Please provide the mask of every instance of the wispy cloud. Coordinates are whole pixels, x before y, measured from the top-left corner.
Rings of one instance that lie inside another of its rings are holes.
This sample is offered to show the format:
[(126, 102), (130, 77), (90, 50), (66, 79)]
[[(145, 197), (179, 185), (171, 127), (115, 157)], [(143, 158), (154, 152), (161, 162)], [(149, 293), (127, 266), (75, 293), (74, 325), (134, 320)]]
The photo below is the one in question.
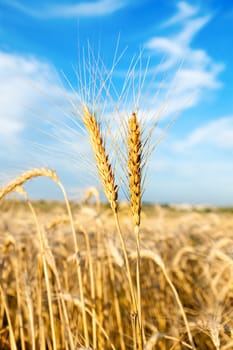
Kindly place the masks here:
[[(40, 130), (44, 130), (51, 132), (52, 126), (48, 123), (53, 122), (57, 117), (61, 124), (63, 120), (63, 116), (55, 101), (61, 101), (69, 94), (60, 83), (55, 70), (49, 63), (41, 61), (35, 57), (11, 53), (0, 51), (0, 74), (1, 78), (0, 83), (0, 145), (0, 166), (11, 161), (16, 165), (17, 163), (25, 167), (27, 163), (33, 165), (36, 160), (36, 153), (32, 156), (34, 143), (44, 144), (47, 146), (53, 142), (53, 138), (49, 138)], [(40, 153), (37, 149), (37, 156), (40, 157)]]
[(230, 150), (233, 151), (233, 115), (223, 117), (216, 120), (212, 121), (207, 124), (203, 126), (198, 128), (189, 134), (186, 139), (175, 143), (174, 148), (177, 150), (189, 150), (194, 147), (201, 146), (207, 146), (216, 147), (220, 149)]
[(171, 30), (171, 34), (167, 36), (154, 37), (147, 41), (146, 46), (154, 56), (161, 52), (165, 58), (159, 66), (157, 70), (169, 74), (173, 73), (175, 77), (173, 82), (174, 90), (169, 106), (170, 112), (181, 111), (185, 109), (198, 104), (205, 94), (209, 91), (220, 88), (222, 85), (219, 79), (219, 74), (224, 68), (223, 63), (216, 63), (208, 54), (205, 49), (199, 48), (193, 48), (193, 42), (196, 35), (211, 21), (212, 14), (202, 14), (200, 9), (192, 6), (185, 2), (179, 2), (177, 5), (177, 13), (161, 25)]
[(86, 136), (79, 126), (79, 116), (72, 110), (69, 100), (76, 104), (77, 111), (80, 106), (79, 96), (64, 86), (65, 82), (61, 82), (54, 67), (46, 61), (42, 61), (35, 57), (21, 54), (8, 53), (0, 51), (0, 134), (0, 181), (8, 182), (10, 177), (8, 173), (4, 179), (3, 175), (7, 167), (13, 169), (12, 176), (30, 167), (48, 166), (54, 169), (64, 177), (68, 177), (67, 188), (81, 183), (86, 185), (96, 183), (90, 175), (87, 179), (87, 173), (91, 174), (89, 163), (91, 159), (91, 149)]
[[(181, 18), (178, 23), (183, 27), (178, 32), (167, 37), (155, 37), (149, 40), (145, 45), (153, 52), (160, 52), (164, 53), (167, 57), (165, 61), (159, 68), (161, 70), (167, 70), (174, 67), (178, 64), (180, 64), (183, 60), (185, 65), (189, 65), (194, 66), (203, 64), (208, 65), (211, 61), (211, 59), (204, 50), (200, 49), (192, 49), (191, 44), (194, 39), (195, 35), (210, 21), (211, 17), (210, 15), (202, 16), (197, 16), (197, 15), (192, 18)], [(172, 32), (176, 31), (176, 28), (173, 28)], [(178, 19), (181, 16), (177, 15)], [(164, 23), (168, 24), (170, 21)]]
[(54, 95), (58, 93), (58, 81), (55, 83), (56, 77), (55, 71), (51, 66), (44, 62), (40, 61), (33, 57), (3, 52), (0, 52), (0, 74), (1, 78), (0, 85), (0, 102), (1, 110), (0, 117), (1, 129), (0, 134), (6, 138), (17, 138), (18, 134), (24, 131), (29, 121), (29, 115), (32, 110), (39, 109), (42, 95), (39, 94), (36, 88), (42, 91), (48, 91)]
[(76, 4), (48, 4), (45, 6), (38, 6), (36, 7), (23, 5), (23, 4), (15, 0), (6, 1), (8, 5), (20, 11), (29, 16), (34, 17), (40, 19), (65, 18), (88, 17), (95, 17), (108, 15), (113, 13), (126, 6), (127, 4), (126, 0), (108, 0), (86, 1)]
[(162, 26), (166, 27), (174, 24), (179, 23), (197, 14), (198, 10), (199, 10), (198, 7), (194, 6), (191, 5), (183, 1), (180, 1), (177, 5), (178, 10), (176, 14), (172, 17), (166, 21), (164, 22)]

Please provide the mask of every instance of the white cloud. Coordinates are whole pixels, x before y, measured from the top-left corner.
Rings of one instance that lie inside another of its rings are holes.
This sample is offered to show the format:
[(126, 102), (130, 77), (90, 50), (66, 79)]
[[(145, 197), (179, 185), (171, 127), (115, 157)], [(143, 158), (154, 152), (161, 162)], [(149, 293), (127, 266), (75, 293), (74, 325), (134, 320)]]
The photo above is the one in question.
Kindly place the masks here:
[(102, 0), (81, 2), (77, 4), (51, 4), (44, 7), (39, 7), (35, 8), (23, 5), (20, 2), (11, 0), (7, 2), (7, 4), (30, 16), (42, 19), (57, 18), (63, 18), (86, 17), (92, 17), (103, 16), (108, 15), (115, 12), (120, 9), (126, 5), (126, 1), (120, 0)]
[(179, 151), (182, 150), (189, 150), (194, 147), (199, 146), (206, 146), (208, 145), (227, 150), (233, 150), (233, 115), (223, 117), (216, 120), (212, 121), (205, 125), (197, 129), (190, 133), (186, 139), (181, 141), (177, 142), (173, 145), (175, 149)]
[[(68, 103), (68, 98), (74, 98), (73, 94), (66, 90), (62, 85), (53, 66), (48, 63), (31, 56), (2, 52), (0, 51), (0, 147), (0, 168), (1, 172), (6, 171), (6, 166), (15, 169), (16, 175), (28, 168), (39, 166), (49, 166), (57, 170), (67, 171), (72, 168), (74, 162), (70, 162), (70, 166), (66, 164), (66, 159), (71, 159), (75, 152), (74, 148), (79, 142), (74, 140), (77, 134), (73, 133), (72, 140), (65, 135), (69, 128), (70, 120), (65, 116), (70, 113), (65, 109)], [(63, 169), (60, 165), (62, 157)], [(70, 146), (73, 140), (73, 148)], [(57, 154), (56, 158), (53, 154)]]
[(177, 5), (178, 10), (177, 14), (176, 14), (164, 23), (163, 26), (166, 27), (174, 24), (179, 23), (184, 20), (193, 16), (198, 12), (198, 8), (187, 3), (183, 1), (179, 1)]
[(12, 54), (4, 52), (0, 52), (0, 74), (1, 78), (0, 83), (0, 104), (1, 108), (0, 115), (0, 125), (1, 123), (0, 135), (5, 137), (3, 139), (15, 139), (27, 128), (27, 124), (30, 120), (29, 114), (33, 111), (35, 112), (41, 110), (41, 105), (42, 95), (38, 90), (44, 91), (45, 93), (49, 91), (50, 96), (58, 95), (58, 80), (57, 82), (55, 72), (51, 66), (32, 57), (27, 57), (16, 54)]
[(189, 51), (189, 46), (198, 32), (211, 20), (211, 15), (206, 15), (208, 16), (203, 16), (192, 18), (194, 19), (189, 19), (183, 23), (184, 28), (176, 37), (177, 42), (181, 45), (181, 46), (185, 51), (187, 48), (187, 54)]
[(203, 48), (193, 48), (192, 44), (195, 37), (210, 21), (212, 16), (210, 14), (206, 15), (202, 15), (197, 7), (193, 7), (185, 2), (178, 2), (178, 12), (161, 26), (172, 27), (172, 34), (168, 36), (153, 37), (145, 44), (152, 54), (162, 53), (165, 57), (164, 61), (158, 66), (157, 71), (165, 73), (168, 75), (174, 75), (175, 79), (171, 83), (173, 87), (173, 91), (170, 98), (168, 111), (173, 112), (181, 111), (185, 109), (198, 104), (205, 94), (212, 90), (220, 88), (222, 85), (219, 79), (219, 74), (224, 68), (224, 64), (216, 63)]
[(2, 119), (0, 116), (1, 127), (0, 130), (0, 136), (1, 138), (6, 140), (6, 139), (10, 140), (9, 139), (18, 134), (22, 131), (24, 127), (22, 122), (14, 120), (4, 119), (6, 120), (1, 120)]
[[(199, 53), (198, 49), (193, 50), (190, 45), (194, 38), (197, 33), (210, 21), (211, 17), (210, 14), (206, 16), (197, 16), (191, 19), (190, 18), (186, 19), (182, 19), (181, 24), (182, 28), (179, 32), (169, 37), (155, 37), (149, 40), (146, 45), (150, 50), (155, 51), (163, 52), (168, 55), (172, 56), (175, 60), (174, 59), (174, 63), (178, 63), (183, 59), (187, 60), (187, 59), (191, 60), (191, 61), (197, 57), (196, 52)], [(202, 58), (206, 58), (209, 56), (204, 55), (202, 50)], [(195, 53), (195, 57), (190, 57), (190, 53)]]
[[(96, 183), (91, 176), (93, 171), (90, 166), (91, 158), (91, 149), (86, 136), (78, 126), (80, 109), (72, 117), (73, 110), (69, 102), (71, 99), (76, 105), (78, 110), (80, 106), (80, 98), (78, 94), (66, 89), (61, 83), (53, 66), (48, 63), (31, 56), (2, 52), (0, 51), (0, 165), (0, 185), (7, 182), (26, 169), (35, 167), (46, 166), (56, 170), (64, 181), (67, 189), (72, 186)], [(54, 196), (48, 187), (45, 192), (42, 183), (40, 190), (36, 189), (35, 193), (40, 197), (40, 191), (45, 195), (48, 190), (48, 195)]]

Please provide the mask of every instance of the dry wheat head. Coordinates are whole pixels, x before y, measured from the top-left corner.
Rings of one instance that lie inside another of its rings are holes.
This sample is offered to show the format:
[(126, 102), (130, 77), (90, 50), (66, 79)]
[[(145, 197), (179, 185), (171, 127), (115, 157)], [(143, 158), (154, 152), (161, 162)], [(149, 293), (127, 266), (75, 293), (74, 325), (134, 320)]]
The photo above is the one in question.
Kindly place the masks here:
[(110, 203), (112, 209), (115, 213), (117, 211), (117, 207), (118, 189), (117, 185), (115, 185), (115, 178), (109, 159), (108, 155), (106, 154), (105, 145), (104, 141), (101, 134), (100, 126), (96, 119), (95, 115), (90, 113), (87, 107), (84, 104), (84, 116), (83, 121), (86, 128), (89, 134), (90, 139), (94, 154), (99, 174), (103, 187), (106, 196)]
[(140, 225), (141, 203), (141, 159), (142, 151), (141, 136), (141, 132), (139, 123), (137, 119), (136, 113), (132, 113), (132, 115), (129, 119), (128, 124), (128, 165), (129, 187), (130, 198), (131, 206), (131, 210), (135, 227)]
[(34, 168), (34, 169), (27, 171), (23, 173), (14, 180), (1, 189), (0, 190), (0, 200), (4, 197), (10, 193), (14, 191), (21, 186), (26, 182), (31, 179), (35, 177), (39, 177), (42, 176), (46, 177), (51, 178), (54, 182), (59, 183), (59, 179), (55, 171), (52, 170), (48, 168)]

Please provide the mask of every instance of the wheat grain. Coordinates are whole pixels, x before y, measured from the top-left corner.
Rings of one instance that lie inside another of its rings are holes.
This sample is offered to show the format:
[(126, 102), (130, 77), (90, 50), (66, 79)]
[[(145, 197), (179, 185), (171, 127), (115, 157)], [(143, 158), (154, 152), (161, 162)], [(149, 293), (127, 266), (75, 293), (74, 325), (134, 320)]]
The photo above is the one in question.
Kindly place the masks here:
[(86, 108), (85, 104), (83, 108), (84, 114), (83, 122), (89, 134), (90, 139), (94, 154), (99, 174), (103, 187), (106, 196), (110, 203), (112, 209), (115, 213), (117, 211), (117, 207), (118, 189), (117, 185), (115, 185), (115, 178), (109, 159), (108, 155), (106, 153), (105, 147), (105, 143), (101, 135), (100, 126), (96, 119), (95, 115), (90, 113), (87, 107)]
[(128, 132), (128, 167), (129, 185), (130, 195), (131, 209), (133, 220), (135, 226), (140, 226), (141, 202), (141, 157), (142, 153), (141, 136), (141, 132), (139, 123), (137, 119), (136, 113), (132, 113), (132, 115), (128, 122), (129, 131)]

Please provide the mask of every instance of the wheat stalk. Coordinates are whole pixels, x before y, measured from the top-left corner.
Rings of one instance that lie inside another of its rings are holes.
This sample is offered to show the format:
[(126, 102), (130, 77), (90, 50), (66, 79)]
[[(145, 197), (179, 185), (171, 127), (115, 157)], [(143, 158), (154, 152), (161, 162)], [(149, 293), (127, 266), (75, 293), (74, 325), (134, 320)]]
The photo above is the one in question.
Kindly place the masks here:
[[(160, 255), (153, 251), (146, 249), (142, 249), (140, 252), (140, 256), (144, 259), (151, 259), (154, 263), (160, 267), (164, 275), (164, 276), (168, 283), (174, 295), (180, 310), (187, 332), (188, 337), (191, 345), (194, 350), (196, 349), (191, 332), (188, 320), (186, 315), (180, 298), (176, 288), (168, 274), (164, 263)], [(134, 258), (136, 255), (136, 259), (138, 258), (137, 254), (132, 254), (130, 258)]]
[(140, 224), (141, 204), (141, 172), (142, 164), (141, 166), (142, 154), (141, 131), (139, 123), (135, 112), (134, 111), (128, 121), (128, 166), (129, 188), (130, 199), (132, 216), (134, 225), (134, 229), (136, 237), (137, 253), (136, 278), (137, 290), (137, 310), (136, 331), (138, 346), (136, 347), (140, 350), (144, 349), (143, 348), (143, 336), (144, 338), (142, 323), (141, 291), (140, 270), (140, 241), (139, 228)]
[[(102, 137), (99, 123), (96, 120), (95, 115), (90, 113), (85, 104), (83, 108), (84, 114), (83, 121), (86, 128), (89, 134), (91, 143), (93, 150), (99, 174), (103, 187), (106, 196), (109, 201), (114, 214), (117, 230), (121, 243), (125, 261), (127, 274), (130, 290), (132, 300), (133, 312), (134, 316), (138, 314), (137, 300), (135, 295), (132, 277), (126, 247), (122, 233), (120, 227), (118, 217), (117, 203), (118, 193), (118, 187), (115, 183), (115, 177), (105, 149), (105, 143)], [(141, 337), (135, 327), (132, 323), (133, 331), (136, 331), (138, 338), (142, 338)], [(142, 350), (142, 341), (141, 344), (137, 349)], [(134, 347), (136, 350), (137, 345), (135, 340), (134, 343)]]
[(106, 196), (110, 203), (113, 212), (117, 211), (118, 187), (115, 183), (115, 178), (109, 159), (108, 155), (106, 153), (105, 147), (105, 143), (101, 135), (100, 126), (96, 119), (95, 115), (90, 113), (87, 107), (84, 105), (83, 109), (84, 115), (83, 121), (86, 128), (89, 134), (90, 139), (96, 161), (97, 167), (103, 187)]
[(4, 197), (10, 193), (14, 191), (19, 187), (23, 185), (26, 182), (35, 177), (38, 177), (42, 176), (50, 178), (56, 182), (56, 183), (60, 183), (57, 175), (56, 172), (48, 168), (35, 168), (26, 172), (25, 172), (4, 187), (0, 190), (0, 200)]

